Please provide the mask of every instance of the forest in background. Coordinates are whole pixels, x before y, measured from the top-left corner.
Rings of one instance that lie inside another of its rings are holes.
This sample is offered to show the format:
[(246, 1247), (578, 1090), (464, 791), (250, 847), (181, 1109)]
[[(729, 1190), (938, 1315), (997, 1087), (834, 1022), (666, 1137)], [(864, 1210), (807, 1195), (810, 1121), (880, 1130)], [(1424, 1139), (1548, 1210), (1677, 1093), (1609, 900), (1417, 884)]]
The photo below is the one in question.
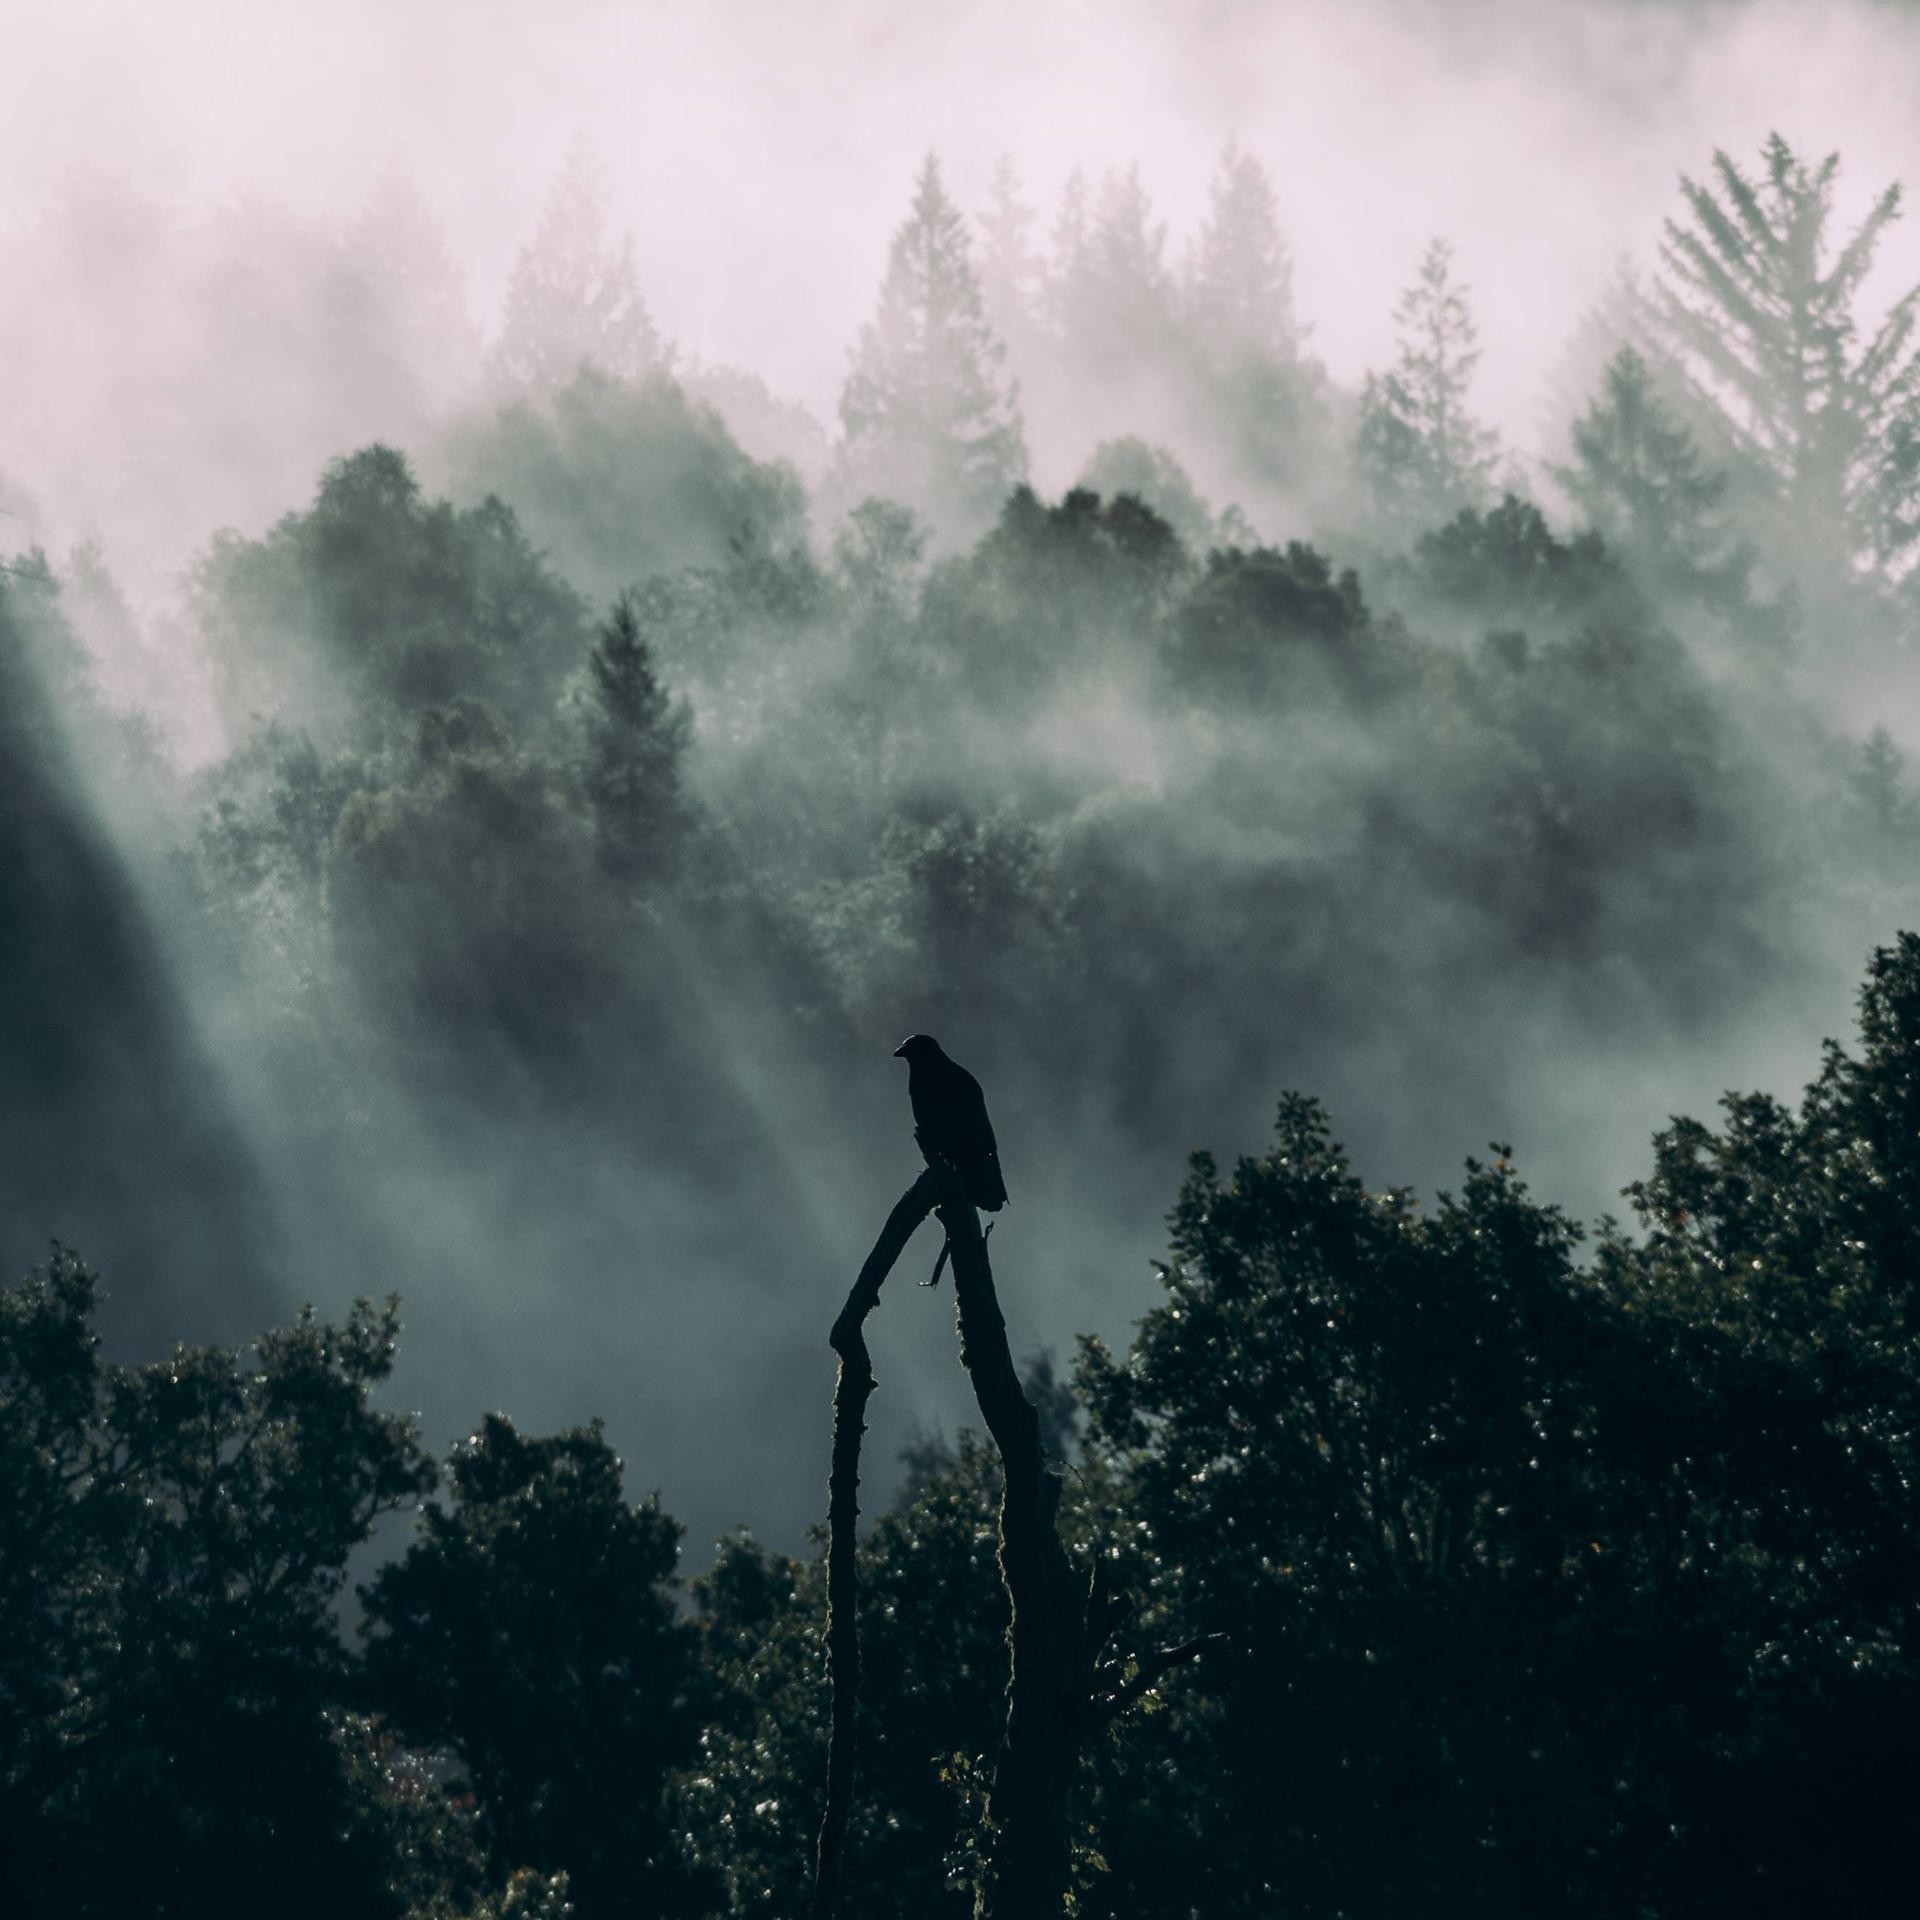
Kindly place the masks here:
[[(315, 1911), (732, 1913), (782, 1910), (816, 1818), (818, 1568), (788, 1555), (823, 1483), (824, 1329), (841, 1280), (911, 1163), (892, 1043), (934, 1030), (987, 1082), (1015, 1200), (995, 1249), (1033, 1345), (1092, 1330), (1070, 1394), (1037, 1356), (1083, 1539), (1123, 1557), (1154, 1628), (1229, 1630), (1238, 1665), (1189, 1675), (1090, 1763), (1083, 1913), (1542, 1911), (1870, 1910), (1909, 1844), (1896, 1733), (1910, 1707), (1911, 1147), (1916, 803), (1893, 730), (1910, 704), (1920, 457), (1913, 294), (1870, 317), (1860, 294), (1898, 195), (1840, 223), (1836, 166), (1772, 141), (1682, 184), (1654, 273), (1622, 282), (1570, 348), (1549, 454), (1529, 463), (1478, 420), (1471, 274), (1441, 241), (1410, 265), (1396, 362), (1345, 392), (1314, 358), (1271, 181), (1230, 144), (1202, 228), (1175, 250), (1137, 172), (1072, 183), (1044, 233), (1009, 165), (970, 222), (925, 163), (829, 431), (755, 381), (663, 342), (589, 154), (569, 161), (484, 339), (424, 209), (398, 184), (338, 231), (250, 210), (184, 230), (86, 195), (23, 244), (14, 326), (64, 290), (165, 313), (205, 359), (194, 424), (247, 531), (207, 532), (203, 483), (170, 488), (154, 386), (100, 431), (184, 571), (160, 602), (123, 592), (109, 551), (36, 549), (32, 434), (0, 448), (11, 555), (0, 583), (5, 1229), (23, 1266), (53, 1231), (106, 1266), (108, 1360), (89, 1335), (98, 1284), (65, 1250), (6, 1297), (6, 1843), (47, 1911), (214, 1906), (269, 1869)], [(942, 1340), (881, 1355), (902, 1489), (866, 1547), (880, 1669), (856, 1840), (873, 1914), (965, 1906), (968, 1821), (999, 1690), (989, 1458), (944, 1423)], [(1487, 1131), (1519, 1138), (1544, 1190), (1603, 1208), (1670, 1103), (1780, 1069), (1821, 1076), (1799, 1110), (1756, 1095), (1660, 1134), (1635, 1236), (1533, 1203), (1502, 1153), (1438, 1203), (1361, 1186), (1310, 1103), (1287, 1099), (1274, 1151), (1184, 1189), (1158, 1305), (1144, 1265), (1184, 1155), (1262, 1139), (1284, 1085), (1327, 1093), (1369, 1173), (1432, 1188)], [(454, 1433), (507, 1382), (517, 1396), (434, 1468), (392, 1395), (393, 1290), (434, 1357), (406, 1398)], [(758, 1503), (684, 1601), (668, 1512), (628, 1501), (602, 1412), (640, 1474), (709, 1535)], [(1861, 1050), (1815, 1058), (1871, 951)], [(376, 1526), (437, 1488), (422, 1531), (352, 1560)], [(368, 1634), (343, 1646), (334, 1607), (359, 1582)], [(1079, 483), (1045, 496), (1027, 484), (1036, 448)], [(251, 1371), (219, 1345), (277, 1321)]]

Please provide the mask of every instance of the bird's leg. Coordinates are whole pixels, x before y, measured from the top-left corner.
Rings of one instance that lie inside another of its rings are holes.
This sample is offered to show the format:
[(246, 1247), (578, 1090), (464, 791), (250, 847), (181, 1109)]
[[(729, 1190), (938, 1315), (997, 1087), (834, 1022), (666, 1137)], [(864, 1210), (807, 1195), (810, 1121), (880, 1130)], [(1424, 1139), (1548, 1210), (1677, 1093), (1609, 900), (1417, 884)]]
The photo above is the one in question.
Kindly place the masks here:
[[(932, 1288), (937, 1286), (951, 1254), (951, 1242), (949, 1238), (943, 1244), (931, 1277), (925, 1282), (921, 1283), (923, 1287)], [(990, 1237), (995, 1222), (988, 1222), (982, 1239)]]
[(928, 1288), (936, 1287), (947, 1264), (951, 1251), (951, 1240), (945, 1240), (943, 1244), (931, 1277), (921, 1284)]

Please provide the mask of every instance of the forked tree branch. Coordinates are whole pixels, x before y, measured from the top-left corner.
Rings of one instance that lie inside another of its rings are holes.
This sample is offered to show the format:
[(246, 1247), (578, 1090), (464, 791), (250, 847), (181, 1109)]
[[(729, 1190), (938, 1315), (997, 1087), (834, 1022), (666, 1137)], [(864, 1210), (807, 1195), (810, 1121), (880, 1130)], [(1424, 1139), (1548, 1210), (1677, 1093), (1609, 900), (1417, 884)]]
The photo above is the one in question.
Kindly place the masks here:
[(859, 1464), (865, 1407), (874, 1385), (863, 1323), (878, 1301), (882, 1285), (910, 1239), (941, 1196), (943, 1175), (931, 1165), (895, 1204), (832, 1329), (829, 1340), (840, 1361), (835, 1387), (829, 1488), (828, 1603), (826, 1638), (831, 1695), (827, 1796), (817, 1848), (811, 1920), (832, 1920), (851, 1806), (860, 1677), (856, 1537)]

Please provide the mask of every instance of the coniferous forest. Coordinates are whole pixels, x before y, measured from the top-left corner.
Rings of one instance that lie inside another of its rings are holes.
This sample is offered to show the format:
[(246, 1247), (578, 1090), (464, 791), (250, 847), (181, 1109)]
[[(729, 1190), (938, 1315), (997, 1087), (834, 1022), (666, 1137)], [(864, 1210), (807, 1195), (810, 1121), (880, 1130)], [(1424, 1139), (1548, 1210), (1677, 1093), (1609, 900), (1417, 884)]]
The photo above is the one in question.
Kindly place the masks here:
[[(1760, 123), (1697, 158), (1561, 346), (1529, 438), (1494, 418), (1474, 256), (1443, 232), (1407, 254), (1378, 365), (1347, 378), (1289, 236), (1300, 183), (1222, 127), (1196, 219), (1161, 211), (1152, 159), (1027, 173), (1018, 141), (979, 179), (929, 151), (892, 181), (895, 221), (828, 415), (668, 331), (604, 151), (577, 140), (487, 298), (403, 169), (328, 221), (251, 198), (189, 210), (96, 177), (0, 228), (0, 1787), (0, 1911), (42, 1919), (249, 1915), (384, 1920), (704, 1920), (808, 1912), (829, 1775), (828, 1329), (920, 1159), (894, 1046), (932, 1032), (984, 1082), (1012, 1200), (993, 1220), (992, 1272), (1071, 1576), (1099, 1603), (1109, 1707), (1075, 1722), (1059, 1888), (1039, 1906), (1005, 1892), (1013, 1461), (954, 1351), (985, 1246), (915, 1238), (878, 1304), (853, 1588), (860, 1681), (836, 1913), (849, 1920), (1044, 1913), (1132, 1920), (1904, 1914), (1920, 1830), (1920, 788), (1920, 288), (1896, 182), (1861, 175), (1839, 126), (1791, 136)], [(56, 313), (138, 333), (141, 370), (55, 389), (35, 342)]]

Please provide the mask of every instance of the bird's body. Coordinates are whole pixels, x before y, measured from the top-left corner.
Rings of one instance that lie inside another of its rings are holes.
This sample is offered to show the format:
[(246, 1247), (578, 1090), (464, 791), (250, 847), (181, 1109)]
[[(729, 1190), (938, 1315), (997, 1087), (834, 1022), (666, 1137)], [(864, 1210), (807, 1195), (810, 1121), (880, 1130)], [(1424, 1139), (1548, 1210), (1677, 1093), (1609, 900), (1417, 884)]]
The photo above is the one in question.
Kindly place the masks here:
[(980, 1085), (971, 1073), (947, 1056), (931, 1036), (915, 1034), (896, 1049), (896, 1056), (907, 1060), (909, 1067), (909, 1096), (919, 1142), (930, 1160), (944, 1161), (957, 1171), (971, 1205), (995, 1213), (1007, 1203), (1007, 1193), (998, 1158), (997, 1145)]

